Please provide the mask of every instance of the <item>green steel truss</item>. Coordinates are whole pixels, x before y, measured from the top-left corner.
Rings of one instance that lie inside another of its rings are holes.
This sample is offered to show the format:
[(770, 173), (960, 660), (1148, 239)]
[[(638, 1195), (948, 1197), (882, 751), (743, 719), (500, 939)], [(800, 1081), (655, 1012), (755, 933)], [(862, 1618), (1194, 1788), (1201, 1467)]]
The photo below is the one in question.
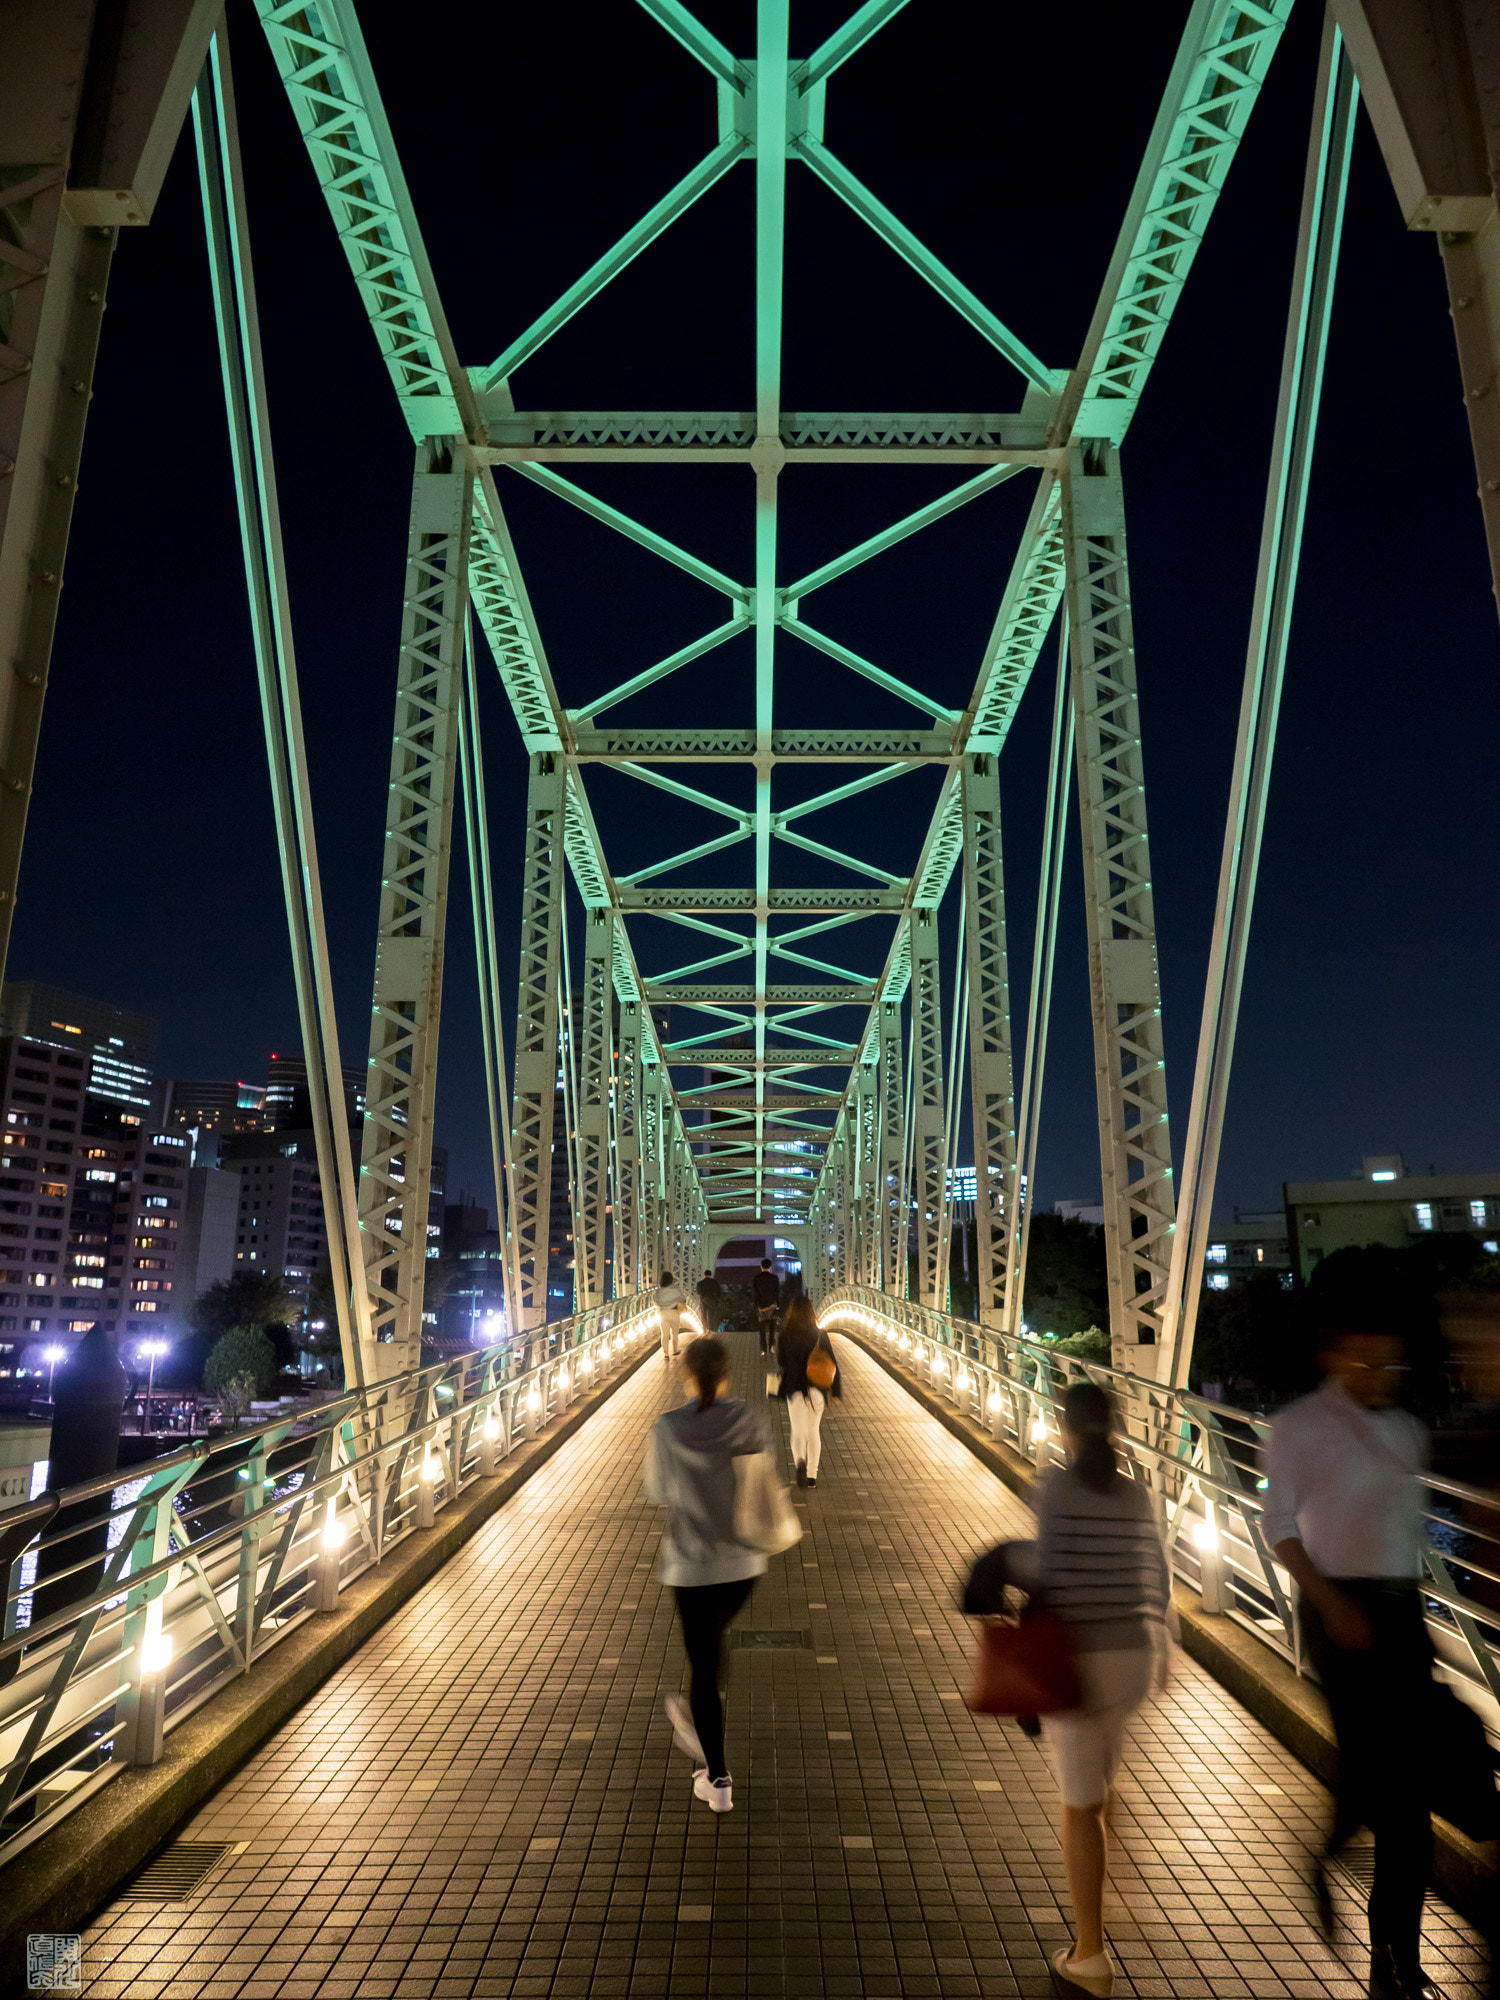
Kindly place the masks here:
[[(1289, 12), (1291, 0), (1196, 0), (1077, 365), (1052, 367), (836, 157), (823, 136), (827, 88), (904, 0), (871, 0), (810, 56), (791, 53), (787, 0), (758, 0), (754, 53), (734, 54), (675, 0), (638, 2), (707, 71), (719, 136), (708, 154), (531, 326), (512, 332), (480, 366), (460, 366), (350, 0), (255, 1), (425, 472), (449, 494), (443, 549), (464, 550), (462, 575), (442, 556), (441, 608), (402, 644), (403, 676), (423, 646), (422, 698), (441, 733), (457, 699), (451, 635), (468, 596), (530, 755), (510, 1208), (525, 1325), (542, 1318), (551, 1176), (570, 1162), (581, 1304), (645, 1283), (738, 1229), (795, 1233), (819, 1278), (904, 1290), (913, 1253), (920, 1296), (944, 1306), (954, 1108), (944, 1074), (937, 911), (962, 863), (969, 1068), (979, 1196), (981, 1317), (1005, 1320), (1018, 1195), (997, 758), (1065, 592), (1069, 595), (1081, 823), (1087, 871), (1099, 1112), (1117, 1349), (1154, 1343), (1162, 1326), (1174, 1222), (1118, 446), (1125, 436)], [(755, 409), (545, 412), (516, 407), (527, 360), (725, 175), (754, 175)], [(1021, 392), (1011, 412), (787, 412), (781, 392), (784, 204), (789, 164), (812, 173), (983, 338)], [(426, 797), (419, 856), (394, 788), (370, 1072), (390, 1113), (372, 1121), (361, 1210), (370, 1296), (395, 1339), (415, 1338), (417, 1212), (431, 1146), (429, 1073), (435, 1061), (442, 916), (452, 760), (428, 748), (439, 789)], [(554, 683), (505, 520), (502, 483), (520, 478), (705, 584), (723, 600), (718, 620), (671, 655), (584, 706), (567, 706)], [(806, 615), (818, 589), (999, 485), (1023, 475), (1038, 484), (969, 702), (955, 711), (922, 689), (920, 665), (866, 660)], [(817, 463), (951, 466), (952, 490), (805, 577), (786, 580), (777, 556), (780, 481)], [(741, 464), (755, 531), (752, 574), (732, 578), (592, 493), (589, 466)], [(702, 810), (702, 840), (623, 876), (604, 857), (584, 781), (596, 762)], [(855, 798), (885, 817), (879, 787), (939, 764), (939, 799), (904, 876), (815, 838), (816, 813)], [(753, 708), (706, 729), (639, 728), (615, 711), (744, 634), (754, 646)], [(779, 728), (776, 677), (795, 641), (846, 669), (851, 708), (866, 681), (909, 707), (908, 728)], [(585, 911), (575, 1131), (555, 1131), (566, 874)], [(892, 938), (877, 980), (838, 962), (836, 932), (872, 920)], [(683, 963), (639, 971), (630, 926), (646, 914), (683, 932)], [(784, 803), (777, 770), (812, 762), (850, 767), (809, 801)], [(828, 879), (812, 891), (775, 880), (784, 853), (815, 857)], [(732, 804), (713, 787), (715, 765), (753, 769), (753, 804)], [(651, 1007), (702, 1017), (702, 1029), (665, 1046)], [(679, 870), (722, 852), (723, 886), (683, 888)], [(858, 1033), (823, 1034), (820, 1020), (862, 1009)], [(426, 578), (429, 545), (413, 517), (412, 572)], [(613, 1207), (613, 1273), (606, 1270), (605, 1208)]]

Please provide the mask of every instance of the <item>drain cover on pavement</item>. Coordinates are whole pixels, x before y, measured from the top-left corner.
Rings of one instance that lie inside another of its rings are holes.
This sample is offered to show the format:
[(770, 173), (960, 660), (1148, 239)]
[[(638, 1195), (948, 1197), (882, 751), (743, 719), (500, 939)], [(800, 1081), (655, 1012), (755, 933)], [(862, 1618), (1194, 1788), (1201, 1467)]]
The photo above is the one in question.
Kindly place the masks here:
[(167, 1904), (188, 1901), (228, 1859), (244, 1850), (248, 1842), (199, 1842), (179, 1841), (169, 1846), (151, 1862), (125, 1891), (122, 1900)]
[(764, 1650), (809, 1649), (811, 1644), (811, 1633), (802, 1630), (739, 1628), (730, 1633), (730, 1647), (746, 1650)]

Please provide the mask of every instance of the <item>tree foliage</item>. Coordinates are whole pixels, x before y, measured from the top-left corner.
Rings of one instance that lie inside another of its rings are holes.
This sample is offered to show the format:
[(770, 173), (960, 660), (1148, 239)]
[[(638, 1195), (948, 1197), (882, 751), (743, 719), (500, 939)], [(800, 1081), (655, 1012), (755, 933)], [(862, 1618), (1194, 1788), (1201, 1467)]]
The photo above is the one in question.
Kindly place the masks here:
[(228, 1329), (215, 1343), (204, 1366), (203, 1384), (210, 1393), (223, 1395), (227, 1391), (232, 1401), (248, 1400), (268, 1385), (276, 1372), (276, 1356), (270, 1339), (263, 1328), (255, 1325), (242, 1325)]
[(285, 1326), (297, 1317), (297, 1305), (286, 1289), (284, 1278), (267, 1272), (237, 1272), (228, 1279), (218, 1281), (197, 1297), (188, 1314), (194, 1332), (212, 1343), (234, 1328)]

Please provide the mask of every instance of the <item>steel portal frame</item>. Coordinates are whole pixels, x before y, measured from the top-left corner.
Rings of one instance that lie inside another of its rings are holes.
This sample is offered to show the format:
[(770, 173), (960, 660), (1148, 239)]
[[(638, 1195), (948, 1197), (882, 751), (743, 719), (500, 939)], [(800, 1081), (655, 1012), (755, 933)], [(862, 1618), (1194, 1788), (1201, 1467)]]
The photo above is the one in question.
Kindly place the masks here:
[[(828, 85), (904, 0), (870, 0), (806, 59), (791, 55), (787, 0), (758, 0), (755, 55), (737, 57), (675, 0), (639, 2), (712, 78), (719, 137), (706, 157), (564, 295), (480, 368), (460, 364), (351, 0), (255, 0), (260, 18), (416, 449), (359, 1207), (368, 1312), (390, 1373), (412, 1361), (419, 1340), (451, 822), (462, 720), (464, 636), (471, 605), (530, 754), (512, 1151), (505, 1201), (518, 1315), (529, 1326), (544, 1317), (563, 959), (563, 871), (572, 873), (586, 921), (575, 1228), (586, 1300), (685, 1265), (710, 1228), (826, 1230), (835, 1278), (902, 1291), (913, 1209), (920, 1299), (943, 1305), (950, 1207), (937, 949), (938, 910), (962, 860), (968, 1028), (981, 1215), (980, 1317), (1014, 1326), (1020, 1305), (1010, 1266), (1018, 1206), (997, 760), (1058, 605), (1067, 593), (1116, 1362), (1144, 1367), (1139, 1348), (1164, 1348), (1173, 1322), (1171, 1178), (1119, 452), (1290, 9), (1290, 0), (1195, 0), (1077, 366), (1051, 368), (834, 155), (824, 135)], [(740, 164), (755, 180), (755, 408), (750, 411), (517, 411), (513, 378), (554, 333)], [(787, 412), (780, 387), (785, 179), (792, 162), (813, 174), (1021, 378), (1021, 408), (1010, 412)], [(691, 575), (727, 601), (718, 624), (578, 708), (559, 697), (516, 559), (496, 474), (528, 483)], [(970, 701), (955, 710), (807, 619), (807, 600), (827, 584), (1023, 473), (1038, 486)], [(955, 474), (950, 490), (803, 577), (779, 581), (780, 481), (807, 464), (940, 466)], [(755, 558), (748, 580), (728, 576), (589, 489), (590, 465), (738, 464), (751, 474)], [(594, 823), (584, 772), (599, 762), (709, 814), (712, 836), (624, 876), (611, 872)], [(808, 835), (806, 817), (933, 765), (943, 772), (938, 801), (908, 875)], [(702, 730), (616, 726), (611, 712), (743, 633), (755, 650), (754, 712)], [(776, 664), (794, 639), (907, 705), (920, 720), (907, 729), (778, 728)], [(2, 256), (39, 298), (23, 223), (56, 210), (56, 178), (6, 176)], [(704, 957), (642, 977), (631, 921), (649, 915), (695, 934)], [(894, 932), (880, 976), (856, 973), (815, 941), (858, 921), (889, 921)], [(813, 762), (862, 767), (799, 804), (782, 803), (777, 769)], [(753, 770), (751, 808), (670, 773), (687, 763)], [(745, 847), (751, 880), (707, 889), (681, 884), (682, 868)], [(783, 849), (816, 859), (831, 877), (813, 890), (772, 880)], [(705, 1014), (706, 1032), (666, 1043), (653, 1004)], [(821, 1033), (825, 1013), (863, 1009), (859, 1032)], [(476, 876), (478, 921), (493, 931), (486, 870)], [(605, 1270), (606, 1212), (614, 1214), (614, 1286)], [(73, 335), (53, 328), (48, 365)]]

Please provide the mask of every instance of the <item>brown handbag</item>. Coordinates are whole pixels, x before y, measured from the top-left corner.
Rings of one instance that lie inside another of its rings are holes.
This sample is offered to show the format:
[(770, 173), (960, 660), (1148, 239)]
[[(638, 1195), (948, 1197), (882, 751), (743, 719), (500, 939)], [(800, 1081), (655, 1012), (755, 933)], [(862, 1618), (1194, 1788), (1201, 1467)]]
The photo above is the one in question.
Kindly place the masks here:
[(836, 1363), (830, 1347), (825, 1344), (824, 1336), (820, 1332), (817, 1343), (807, 1360), (804, 1371), (808, 1382), (813, 1386), (825, 1392), (831, 1388), (836, 1376)]
[(1082, 1705), (1083, 1695), (1072, 1632), (1060, 1614), (1042, 1607), (1028, 1608), (1017, 1621), (987, 1622), (980, 1627), (980, 1647), (973, 1684), (964, 1701), (976, 1713), (1017, 1716), (1031, 1716), (1075, 1710)]

